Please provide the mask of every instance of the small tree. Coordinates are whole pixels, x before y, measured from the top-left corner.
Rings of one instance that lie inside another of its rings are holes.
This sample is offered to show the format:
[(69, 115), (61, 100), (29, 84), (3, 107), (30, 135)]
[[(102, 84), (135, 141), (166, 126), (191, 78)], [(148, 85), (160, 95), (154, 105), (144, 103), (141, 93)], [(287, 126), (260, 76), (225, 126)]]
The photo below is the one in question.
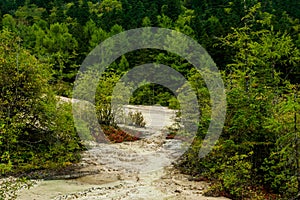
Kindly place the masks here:
[(299, 92), (296, 85), (289, 85), (289, 90), (287, 90), (287, 94), (283, 95), (279, 100), (278, 104), (274, 106), (275, 115), (268, 119), (267, 129), (272, 130), (277, 137), (275, 147), (268, 158), (266, 158), (263, 166), (265, 181), (270, 186), (272, 190), (282, 193), (286, 197), (295, 199), (299, 198), (300, 192), (300, 151), (299, 140), (300, 134), (298, 125), (300, 124), (299, 111), (300, 109)]
[[(75, 152), (79, 147), (77, 138), (70, 114), (70, 109), (68, 113), (61, 112), (66, 108), (56, 107), (57, 101), (48, 83), (50, 76), (49, 70), (46, 65), (41, 63), (27, 51), (21, 47), (21, 40), (12, 33), (5, 29), (0, 32), (0, 129), (0, 141), (1, 173), (5, 173), (10, 171), (14, 168), (24, 167), (25, 169), (38, 168), (45, 164), (46, 167), (46, 162), (57, 161), (65, 162), (74, 159), (75, 154), (70, 155), (68, 152)], [(59, 122), (66, 118), (67, 123), (61, 124)], [(65, 124), (70, 124), (66, 128)]]

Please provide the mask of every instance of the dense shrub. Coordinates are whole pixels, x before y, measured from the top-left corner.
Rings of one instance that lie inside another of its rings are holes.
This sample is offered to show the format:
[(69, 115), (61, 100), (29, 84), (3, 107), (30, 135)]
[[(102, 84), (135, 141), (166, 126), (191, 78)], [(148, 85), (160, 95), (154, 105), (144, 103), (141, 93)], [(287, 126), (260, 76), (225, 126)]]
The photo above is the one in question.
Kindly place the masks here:
[(48, 83), (51, 76), (49, 72), (48, 66), (40, 62), (27, 51), (20, 47), (20, 39), (10, 32), (3, 29), (0, 33), (0, 98), (0, 141), (1, 173), (4, 174), (14, 169), (23, 170), (29, 170), (49, 167), (55, 165), (61, 165), (65, 162), (78, 160), (77, 152), (81, 149), (72, 120), (71, 109), (70, 105), (62, 104), (57, 106), (57, 100)]
[(134, 112), (130, 111), (128, 114), (129, 121), (129, 125), (133, 125), (139, 127), (145, 127), (146, 125), (146, 123), (142, 114), (140, 111), (136, 111)]

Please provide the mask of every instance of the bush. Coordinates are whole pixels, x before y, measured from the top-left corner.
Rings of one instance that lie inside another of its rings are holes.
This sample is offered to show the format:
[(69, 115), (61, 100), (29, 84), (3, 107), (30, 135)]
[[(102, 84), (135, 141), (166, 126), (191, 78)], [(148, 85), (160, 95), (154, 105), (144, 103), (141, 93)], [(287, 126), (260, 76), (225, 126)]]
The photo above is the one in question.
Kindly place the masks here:
[(129, 122), (130, 120), (129, 125), (133, 125), (139, 127), (145, 127), (146, 125), (146, 121), (145, 123), (144, 118), (141, 112), (140, 111), (136, 111), (134, 112), (130, 111), (128, 114), (129, 120)]
[(29, 181), (24, 178), (18, 178), (8, 177), (10, 178), (1, 179), (0, 182), (0, 200), (13, 200), (17, 198), (17, 191), (21, 189), (22, 188), (26, 188), (28, 189), (33, 186), (33, 182), (31, 181)]
[(40, 62), (27, 51), (19, 47), (20, 39), (10, 32), (3, 29), (0, 33), (0, 129), (0, 141), (1, 173), (5, 174), (12, 171), (14, 172), (26, 170), (30, 170), (48, 167), (48, 162), (58, 165), (62, 164), (67, 161), (73, 161), (78, 160), (77, 152), (80, 150), (79, 138), (76, 134), (72, 119), (71, 109), (71, 105), (57, 105), (57, 100), (49, 84), (48, 83), (51, 77), (48, 66)]
[(223, 182), (224, 190), (233, 196), (239, 199), (242, 199), (251, 197), (249, 193), (249, 187), (252, 183), (251, 179), (252, 165), (247, 159), (250, 155), (241, 155), (237, 154), (232, 157), (225, 163), (221, 166), (221, 170), (224, 172), (220, 176), (220, 178)]

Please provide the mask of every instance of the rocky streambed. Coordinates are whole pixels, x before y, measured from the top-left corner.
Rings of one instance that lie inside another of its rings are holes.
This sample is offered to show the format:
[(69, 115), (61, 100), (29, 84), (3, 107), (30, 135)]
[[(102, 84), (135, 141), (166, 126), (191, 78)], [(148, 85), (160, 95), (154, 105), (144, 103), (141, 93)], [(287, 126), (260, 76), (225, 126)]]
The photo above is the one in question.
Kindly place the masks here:
[(142, 112), (147, 123), (146, 128), (134, 129), (143, 133), (144, 138), (134, 142), (128, 142), (111, 144), (97, 143), (89, 143), (89, 149), (82, 154), (82, 159), (78, 166), (76, 173), (84, 174), (76, 178), (55, 180), (38, 180), (33, 188), (27, 190), (25, 189), (18, 192), (18, 200), (45, 200), (49, 199), (62, 200), (69, 200), (73, 199), (84, 200), (117, 200), (121, 199), (128, 200), (135, 200), (150, 199), (150, 200), (177, 199), (182, 200), (187, 199), (192, 200), (227, 199), (222, 197), (204, 197), (202, 194), (209, 184), (205, 182), (190, 181), (188, 176), (182, 174), (172, 167), (172, 163), (181, 153), (180, 149), (181, 143), (176, 140), (166, 140), (163, 128), (171, 124), (174, 112), (168, 109), (160, 107), (142, 106), (131, 106), (127, 109), (139, 110)]

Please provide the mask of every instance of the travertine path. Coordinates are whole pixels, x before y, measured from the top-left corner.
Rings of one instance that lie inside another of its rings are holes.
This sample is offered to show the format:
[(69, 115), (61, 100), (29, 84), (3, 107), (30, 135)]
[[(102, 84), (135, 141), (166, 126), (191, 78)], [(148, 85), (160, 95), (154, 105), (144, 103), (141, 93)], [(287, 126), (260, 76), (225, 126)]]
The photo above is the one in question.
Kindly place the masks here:
[(79, 164), (82, 171), (94, 172), (93, 174), (70, 180), (53, 180), (49, 181), (41, 180), (34, 187), (29, 190), (24, 190), (20, 191), (18, 200), (45, 200), (49, 199), (64, 200), (78, 199), (79, 200), (122, 200), (140, 200), (144, 199), (155, 200), (172, 199), (185, 200), (183, 199), (196, 200), (221, 200), (226, 198), (221, 197), (215, 198), (202, 196), (203, 191), (208, 187), (208, 183), (189, 181), (187, 176), (180, 173), (171, 167), (172, 162), (181, 154), (180, 148), (181, 144), (178, 140), (166, 140), (163, 128), (170, 125), (174, 116), (174, 111), (162, 107), (154, 106), (128, 106), (127, 109), (138, 110), (142, 112), (147, 123), (146, 128), (135, 129), (135, 131), (140, 131), (145, 139), (133, 142), (127, 142), (115, 144), (102, 144), (90, 143), (90, 149), (82, 154), (82, 160)]

